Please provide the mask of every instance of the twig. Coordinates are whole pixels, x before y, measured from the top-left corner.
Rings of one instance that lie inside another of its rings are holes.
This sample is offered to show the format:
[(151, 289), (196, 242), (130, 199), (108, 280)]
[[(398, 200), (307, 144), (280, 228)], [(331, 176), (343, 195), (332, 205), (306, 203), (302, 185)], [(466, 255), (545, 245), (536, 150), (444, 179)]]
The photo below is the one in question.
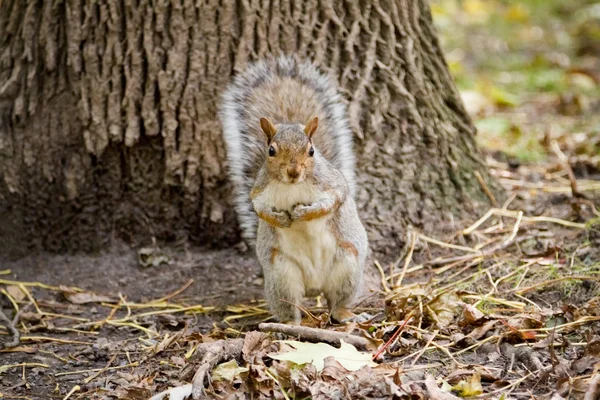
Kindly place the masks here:
[(403, 280), (412, 259), (413, 254), (416, 242), (417, 235), (415, 232), (411, 232), (411, 240), (409, 250), (404, 262), (403, 268), (401, 273), (394, 285), (395, 288), (401, 286)]
[(313, 342), (325, 342), (340, 345), (340, 339), (356, 347), (366, 349), (370, 347), (371, 343), (365, 338), (347, 333), (302, 326), (296, 326), (277, 323), (262, 323), (258, 325), (261, 331), (282, 333), (288, 335), (300, 338), (301, 340), (305, 340)]
[(415, 365), (415, 364), (420, 358), (435, 339), (439, 331), (440, 330), (435, 330), (432, 335), (431, 337), (423, 348), (418, 352), (413, 360), (410, 364), (409, 366), (411, 367)]
[(516, 292), (522, 294), (531, 291), (540, 287), (553, 284), (559, 282), (567, 280), (581, 280), (600, 281), (600, 276), (566, 276), (558, 278), (538, 283), (534, 285), (520, 289), (514, 289), (507, 292), (509, 293)]
[(10, 332), (12, 337), (11, 341), (4, 343), (0, 343), (0, 350), (7, 348), (17, 347), (21, 342), (21, 338), (19, 330), (16, 327), (18, 323), (21, 314), (24, 309), (19, 310), (21, 311), (16, 312), (14, 317), (12, 321), (7, 317), (0, 308), (0, 320), (4, 321), (7, 328)]
[(442, 247), (450, 248), (467, 252), (480, 254), (480, 251), (469, 247), (457, 245), (452, 244), (443, 242), (426, 236), (422, 234), (418, 234), (419, 239)]
[(77, 391), (81, 390), (81, 387), (78, 385), (77, 385), (73, 387), (63, 399), (64, 400), (66, 400), (70, 398), (72, 394), (76, 392)]
[[(196, 357), (202, 357), (200, 364), (196, 371), (192, 380), (192, 399), (198, 399), (203, 397), (205, 390), (205, 383), (210, 383), (210, 370), (222, 361), (234, 358), (240, 358), (244, 343), (244, 339), (238, 338), (229, 340), (220, 340), (215, 342), (205, 343), (199, 345), (194, 355)], [(184, 368), (180, 375), (180, 379), (186, 379), (193, 370), (195, 364), (191, 364)]]
[[(470, 234), (485, 222), (493, 215), (515, 218), (519, 218), (519, 211), (505, 210), (496, 208), (492, 208), (485, 213), (480, 219), (470, 226), (462, 231), (466, 235)], [(586, 225), (582, 223), (576, 223), (556, 218), (543, 216), (529, 217), (522, 216), (522, 222), (548, 222), (574, 228), (585, 229)]]
[(480, 171), (474, 171), (474, 173), (478, 181), (485, 193), (487, 195), (491, 202), (494, 207), (498, 207), (498, 204), (494, 196), (479, 172)]
[(118, 355), (119, 354), (114, 354), (110, 359), (104, 368), (101, 369), (84, 380), (84, 383), (87, 384), (109, 369), (110, 366), (114, 361)]
[(385, 292), (388, 293), (391, 291), (388, 286), (387, 286), (385, 273), (382, 267), (378, 261), (376, 260), (374, 263), (380, 274), (380, 278), (382, 287)]
[(268, 369), (265, 371), (268, 376), (275, 381), (280, 388), (283, 396), (286, 400), (290, 400), (290, 399), (286, 392), (284, 387), (280, 382), (274, 375), (270, 373)]
[(517, 216), (517, 220), (511, 233), (505, 240), (502, 244), (507, 244), (513, 241), (516, 236), (518, 232), (521, 221), (523, 217), (523, 212), (519, 211)]
[(190, 279), (180, 288), (169, 294), (168, 294), (161, 298), (151, 302), (149, 303), (160, 303), (164, 301), (168, 300), (180, 294), (188, 288), (194, 281), (194, 279)]
[(103, 372), (111, 370), (115, 370), (132, 367), (136, 367), (139, 366), (139, 362), (135, 361), (135, 362), (129, 364), (110, 367), (99, 368), (83, 370), (69, 371), (67, 372), (57, 373), (54, 375), (55, 377), (71, 375), (75, 375), (92, 372)]
[(408, 323), (412, 318), (414, 311), (412, 311), (406, 316), (405, 320), (402, 325), (400, 325), (396, 331), (390, 338), (378, 351), (373, 357), (373, 360), (376, 360), (390, 345), (396, 338), (404, 329)]
[(569, 179), (571, 190), (572, 196), (577, 198), (584, 197), (579, 191), (577, 185), (577, 181), (572, 168), (569, 161), (568, 157), (563, 153), (558, 144), (556, 140), (552, 140), (551, 147), (566, 171)]

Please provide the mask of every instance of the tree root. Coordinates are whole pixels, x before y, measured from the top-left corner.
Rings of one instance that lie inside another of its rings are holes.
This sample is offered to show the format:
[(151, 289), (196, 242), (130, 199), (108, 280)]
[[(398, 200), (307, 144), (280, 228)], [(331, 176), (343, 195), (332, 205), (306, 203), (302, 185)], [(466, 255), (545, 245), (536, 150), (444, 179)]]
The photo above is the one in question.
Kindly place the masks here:
[[(197, 349), (195, 355), (202, 358), (192, 380), (192, 390), (191, 394), (193, 399), (200, 399), (205, 393), (205, 384), (210, 385), (210, 371), (218, 364), (229, 359), (241, 357), (244, 339), (240, 339), (221, 340), (214, 342), (201, 344)], [(182, 370), (181, 378), (185, 379), (193, 370), (193, 365)]]
[(296, 326), (277, 323), (262, 323), (258, 325), (261, 331), (281, 333), (288, 335), (297, 337), (302, 340), (302, 339), (313, 342), (327, 342), (327, 343), (339, 345), (341, 339), (357, 348), (366, 349), (370, 347), (371, 343), (365, 338), (347, 333), (301, 326)]
[(18, 346), (21, 342), (20, 341), (20, 333), (16, 327), (20, 317), (21, 312), (17, 312), (15, 316), (12, 321), (7, 317), (0, 308), (0, 319), (4, 322), (12, 337), (11, 341), (4, 343), (0, 343), (0, 350), (5, 348), (9, 348)]

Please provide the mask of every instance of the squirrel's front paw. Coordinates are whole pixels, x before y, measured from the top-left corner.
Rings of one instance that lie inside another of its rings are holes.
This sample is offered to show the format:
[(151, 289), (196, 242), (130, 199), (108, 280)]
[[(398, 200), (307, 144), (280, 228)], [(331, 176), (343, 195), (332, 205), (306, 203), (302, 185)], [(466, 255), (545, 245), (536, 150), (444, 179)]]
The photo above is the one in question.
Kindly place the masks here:
[(283, 228), (291, 227), (292, 219), (287, 211), (272, 211), (271, 214), (276, 223), (278, 227)]
[(308, 214), (311, 210), (311, 206), (303, 205), (304, 204), (299, 204), (295, 206), (294, 207), (291, 212), (291, 216), (292, 220), (300, 220)]

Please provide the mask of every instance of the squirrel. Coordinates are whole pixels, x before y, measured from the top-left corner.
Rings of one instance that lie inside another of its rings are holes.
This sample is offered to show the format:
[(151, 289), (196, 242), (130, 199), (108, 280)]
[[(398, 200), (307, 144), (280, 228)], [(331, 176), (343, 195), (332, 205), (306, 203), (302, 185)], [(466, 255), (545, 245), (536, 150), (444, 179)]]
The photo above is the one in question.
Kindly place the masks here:
[(223, 94), (219, 114), (222, 124), (230, 179), (235, 193), (235, 208), (245, 240), (254, 246), (264, 274), (265, 297), (272, 313), (281, 322), (298, 324), (302, 321), (299, 306), (304, 296), (317, 296), (322, 292), (327, 300), (330, 317), (342, 324), (360, 318), (347, 309), (362, 286), (368, 247), (367, 233), (359, 217), (354, 199), (356, 182), (352, 138), (345, 106), (333, 80), (311, 63), (287, 55), (256, 62), (233, 79)]

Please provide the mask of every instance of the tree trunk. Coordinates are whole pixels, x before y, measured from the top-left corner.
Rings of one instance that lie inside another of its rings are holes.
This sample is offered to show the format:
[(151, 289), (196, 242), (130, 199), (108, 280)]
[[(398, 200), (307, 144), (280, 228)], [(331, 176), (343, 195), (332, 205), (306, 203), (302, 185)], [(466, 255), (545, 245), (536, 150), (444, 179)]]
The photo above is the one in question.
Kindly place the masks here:
[(493, 191), (498, 191), (475, 144), (475, 131), (460, 99), (440, 49), (426, 0), (317, 1), (261, 0), (224, 1), (220, 0), (0, 0), (0, 252), (21, 248), (42, 248), (52, 251), (92, 251), (106, 246), (115, 237), (137, 244), (148, 242), (151, 237), (167, 240), (190, 240), (197, 243), (229, 244), (240, 237), (230, 203), (223, 142), (216, 114), (219, 95), (233, 74), (242, 70), (249, 62), (270, 54), (291, 53), (310, 59), (337, 78), (349, 108), (358, 161), (358, 204), (376, 251), (404, 239), (403, 233), (407, 224), (430, 230), (442, 221), (461, 217), (488, 201), (473, 172), (479, 171)]

